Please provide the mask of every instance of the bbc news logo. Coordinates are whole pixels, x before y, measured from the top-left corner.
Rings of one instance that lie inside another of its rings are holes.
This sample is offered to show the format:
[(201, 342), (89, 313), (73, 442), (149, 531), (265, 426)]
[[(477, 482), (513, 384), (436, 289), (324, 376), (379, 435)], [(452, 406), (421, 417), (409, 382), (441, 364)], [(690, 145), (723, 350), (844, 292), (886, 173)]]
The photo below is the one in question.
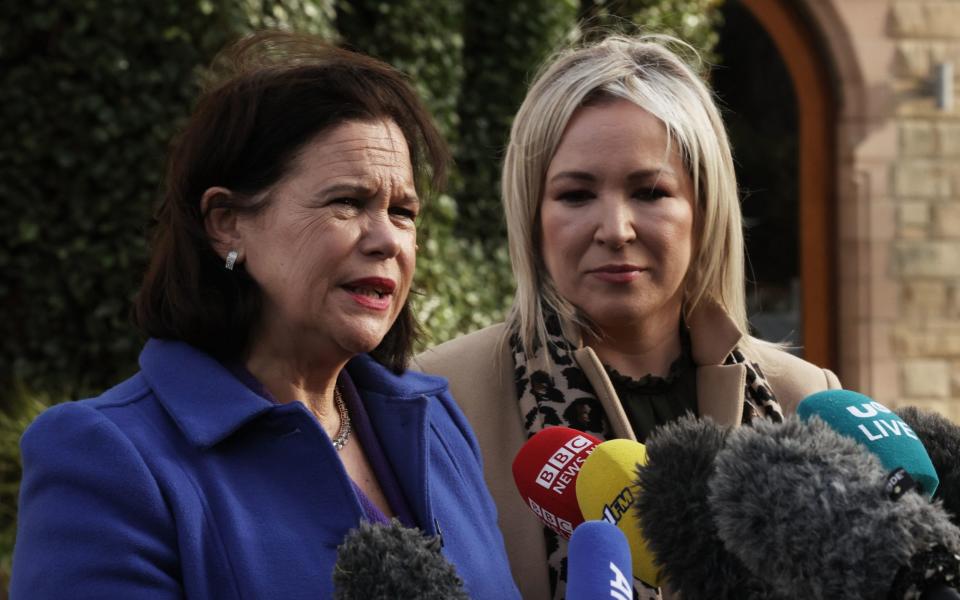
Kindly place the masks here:
[(555, 515), (535, 502), (532, 498), (528, 498), (528, 504), (537, 517), (545, 524), (558, 533), (569, 538), (573, 532), (573, 526), (571, 522)]
[(578, 457), (582, 453), (589, 454), (594, 444), (590, 439), (579, 435), (572, 438), (561, 447), (557, 449), (544, 465), (538, 474), (535, 480), (538, 485), (555, 492), (561, 493), (572, 478), (578, 471), (584, 457)]

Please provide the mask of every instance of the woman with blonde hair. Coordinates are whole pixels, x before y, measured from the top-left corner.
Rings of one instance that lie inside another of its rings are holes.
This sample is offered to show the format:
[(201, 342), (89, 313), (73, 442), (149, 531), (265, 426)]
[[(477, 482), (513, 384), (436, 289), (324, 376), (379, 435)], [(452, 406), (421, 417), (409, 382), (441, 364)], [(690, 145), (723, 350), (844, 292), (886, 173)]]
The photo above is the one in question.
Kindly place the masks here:
[(688, 412), (732, 426), (763, 418), (779, 422), (809, 393), (840, 386), (836, 376), (747, 334), (742, 224), (731, 150), (720, 115), (707, 86), (685, 61), (666, 46), (680, 41), (661, 37), (633, 38), (614, 36), (588, 46), (564, 51), (547, 63), (531, 87), (514, 121), (503, 168), (502, 191), (517, 291), (506, 322), (440, 345), (415, 359), (423, 371), (444, 375), (477, 434), (485, 462), (485, 476), (495, 499), (513, 573), (525, 598), (563, 598), (565, 585), (566, 541), (541, 525), (516, 492), (511, 475), (511, 461), (528, 437), (547, 427), (565, 425), (605, 439), (622, 438), (644, 441), (653, 429)]

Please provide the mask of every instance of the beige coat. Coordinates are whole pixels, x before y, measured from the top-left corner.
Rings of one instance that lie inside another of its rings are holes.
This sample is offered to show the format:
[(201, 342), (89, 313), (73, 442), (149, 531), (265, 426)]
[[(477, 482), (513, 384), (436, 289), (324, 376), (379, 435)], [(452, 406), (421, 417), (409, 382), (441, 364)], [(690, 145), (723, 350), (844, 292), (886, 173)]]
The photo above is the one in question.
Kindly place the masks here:
[[(522, 500), (514, 485), (511, 468), (513, 459), (526, 439), (514, 384), (514, 365), (509, 345), (503, 342), (504, 324), (498, 324), (448, 342), (426, 351), (414, 359), (414, 368), (449, 378), (451, 392), (473, 427), (483, 455), (485, 478), (498, 509), (500, 529), (504, 537), (513, 575), (525, 600), (549, 599), (546, 551), (542, 526)], [(689, 321), (693, 361), (697, 366), (698, 413), (725, 425), (738, 426), (743, 408), (746, 371), (744, 365), (721, 365), (742, 336), (736, 325), (717, 305), (709, 304), (698, 310)], [(759, 364), (785, 414), (793, 413), (801, 399), (812, 393), (841, 386), (834, 374), (779, 350), (761, 347), (751, 353), (749, 358)], [(600, 361), (589, 347), (574, 352), (575, 359), (595, 390), (618, 438), (636, 439), (613, 387)]]

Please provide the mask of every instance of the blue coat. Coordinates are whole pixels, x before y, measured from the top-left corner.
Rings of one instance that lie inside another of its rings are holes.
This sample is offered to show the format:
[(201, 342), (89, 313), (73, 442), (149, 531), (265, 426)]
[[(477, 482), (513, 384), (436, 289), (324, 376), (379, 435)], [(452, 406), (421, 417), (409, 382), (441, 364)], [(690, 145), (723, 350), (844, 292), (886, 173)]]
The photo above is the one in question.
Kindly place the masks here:
[[(216, 360), (181, 342), (150, 340), (140, 355), (141, 372), (95, 399), (57, 405), (42, 414), (21, 438), (23, 474), (11, 589), (12, 599), (81, 598), (114, 599), (329, 599), (337, 547), (351, 528), (356, 527), (364, 514), (336, 451), (313, 417), (301, 403), (274, 404), (251, 391)], [(496, 510), (484, 483), (478, 446), (466, 421), (449, 394), (445, 380), (412, 372), (397, 376), (368, 357), (360, 355), (346, 367), (363, 400), (379, 440), (419, 523), (429, 535), (441, 530), (446, 558), (454, 564), (472, 598), (518, 598), (497, 524)]]

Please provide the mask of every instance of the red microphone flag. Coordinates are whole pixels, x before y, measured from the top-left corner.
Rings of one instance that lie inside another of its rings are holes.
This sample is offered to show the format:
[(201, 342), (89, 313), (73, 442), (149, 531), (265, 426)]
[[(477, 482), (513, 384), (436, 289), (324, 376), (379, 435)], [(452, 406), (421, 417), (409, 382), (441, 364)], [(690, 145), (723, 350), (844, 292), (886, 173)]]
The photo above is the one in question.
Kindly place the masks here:
[(556, 426), (542, 430), (527, 441), (514, 459), (512, 469), (516, 486), (525, 502), (543, 523), (565, 538), (570, 538), (575, 527), (584, 521), (577, 499), (575, 482), (583, 463), (600, 441), (589, 434), (565, 427)]

